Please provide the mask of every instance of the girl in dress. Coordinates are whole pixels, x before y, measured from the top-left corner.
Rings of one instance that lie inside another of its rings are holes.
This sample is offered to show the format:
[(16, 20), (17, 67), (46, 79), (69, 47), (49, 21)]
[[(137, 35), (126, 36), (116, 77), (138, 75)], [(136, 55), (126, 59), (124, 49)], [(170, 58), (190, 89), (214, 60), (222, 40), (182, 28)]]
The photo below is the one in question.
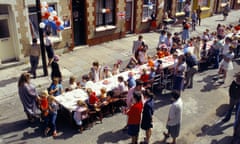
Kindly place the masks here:
[(223, 54), (223, 58), (221, 62), (220, 63), (220, 68), (218, 72), (219, 76), (221, 74), (223, 74), (223, 79), (222, 83), (224, 83), (227, 76), (227, 74), (228, 70), (232, 70), (233, 69), (233, 65), (232, 60), (234, 57), (234, 53), (233, 51), (234, 49), (231, 45), (229, 48), (229, 52), (224, 55)]
[(85, 119), (86, 121), (88, 117), (88, 107), (86, 103), (81, 100), (78, 100), (77, 103), (77, 108), (75, 110), (74, 115), (73, 117), (75, 121), (77, 126), (79, 126), (79, 129), (80, 133), (81, 133), (83, 129), (83, 124)]

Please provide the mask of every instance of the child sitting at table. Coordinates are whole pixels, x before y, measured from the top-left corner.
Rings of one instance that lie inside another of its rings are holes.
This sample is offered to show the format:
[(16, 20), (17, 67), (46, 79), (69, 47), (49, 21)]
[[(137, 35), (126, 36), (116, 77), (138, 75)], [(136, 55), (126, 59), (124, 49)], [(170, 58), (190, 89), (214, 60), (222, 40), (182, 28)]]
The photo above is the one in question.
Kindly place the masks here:
[(88, 109), (87, 105), (84, 101), (80, 100), (78, 100), (77, 103), (77, 108), (76, 108), (74, 113), (73, 118), (75, 121), (77, 126), (79, 126), (79, 132), (81, 133), (83, 130), (83, 126), (84, 122), (88, 119)]
[(69, 87), (65, 89), (66, 93), (67, 91), (71, 91), (78, 88), (77, 82), (76, 81), (76, 77), (72, 76), (70, 76), (69, 81)]
[(112, 75), (116, 75), (120, 73), (120, 67), (122, 63), (121, 59), (120, 61), (119, 59), (113, 66), (112, 71)]
[(101, 103), (98, 97), (97, 97), (95, 92), (94, 91), (93, 92), (91, 88), (87, 88), (87, 93), (89, 97), (88, 100), (88, 104), (89, 110), (93, 113), (91, 114), (97, 115), (99, 116), (99, 120), (102, 121), (101, 105)]
[(143, 69), (142, 72), (140, 79), (143, 83), (144, 88), (146, 85), (147, 87), (147, 85), (149, 81), (149, 75), (147, 74), (147, 70), (145, 69)]
[(53, 81), (48, 89), (48, 91), (50, 95), (57, 96), (62, 94), (64, 90), (63, 91), (63, 87), (61, 83), (59, 83), (59, 78), (55, 77), (54, 76)]
[(150, 68), (154, 67), (154, 62), (152, 57), (150, 56), (148, 56), (148, 65)]

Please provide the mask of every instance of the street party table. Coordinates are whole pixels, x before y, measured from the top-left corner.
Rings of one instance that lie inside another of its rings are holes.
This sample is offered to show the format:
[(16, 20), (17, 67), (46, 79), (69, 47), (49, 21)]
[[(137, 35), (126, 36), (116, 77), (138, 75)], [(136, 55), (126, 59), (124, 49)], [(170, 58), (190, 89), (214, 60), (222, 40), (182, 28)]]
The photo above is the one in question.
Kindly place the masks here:
[[(134, 74), (134, 78), (136, 79), (140, 78), (141, 74), (143, 69), (147, 69), (149, 68), (147, 64), (146, 64), (135, 67), (135, 68), (121, 73), (113, 76), (109, 78), (102, 80), (92, 84), (90, 87), (96, 94), (98, 97), (100, 94), (100, 89), (104, 87), (108, 91), (110, 91), (118, 87), (118, 77), (121, 76), (126, 80), (128, 79), (128, 76), (129, 72), (133, 72)], [(64, 93), (63, 94), (56, 97), (56, 101), (62, 106), (70, 112), (74, 111), (77, 107), (77, 101), (79, 100), (86, 101), (88, 98), (88, 96), (85, 90), (83, 89), (74, 89), (74, 90)], [(174, 61), (172, 55), (159, 59), (162, 60), (163, 68), (166, 68), (173, 65), (174, 63)]]

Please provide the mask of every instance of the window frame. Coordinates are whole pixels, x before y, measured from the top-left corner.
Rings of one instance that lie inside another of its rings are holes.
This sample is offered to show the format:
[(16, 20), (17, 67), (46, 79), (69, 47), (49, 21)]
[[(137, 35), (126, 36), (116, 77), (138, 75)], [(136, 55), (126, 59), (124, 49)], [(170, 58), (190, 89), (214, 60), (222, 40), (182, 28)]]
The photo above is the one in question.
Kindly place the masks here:
[[(95, 8), (96, 8), (96, 14), (95, 18), (96, 20), (96, 24), (95, 22), (96, 27), (107, 26), (112, 26), (116, 25), (115, 18), (116, 20), (115, 15), (116, 4), (115, 0), (97, 0)], [(103, 12), (103, 9), (110, 9), (110, 12), (109, 13)], [(110, 1), (110, 5), (109, 3)], [(101, 2), (101, 6), (100, 4)]]
[[(157, 7), (157, 0), (145, 0), (143, 1), (142, 10), (142, 20), (140, 21), (144, 22), (148, 22), (151, 18), (152, 11), (153, 13), (154, 11), (156, 15)], [(150, 4), (149, 6), (150, 1), (152, 4), (152, 9), (150, 9)], [(146, 9), (146, 13), (145, 11)]]
[(183, 13), (184, 11), (184, 7), (187, 1), (185, 0), (177, 0), (176, 3), (176, 13)]
[(202, 7), (209, 7), (209, 3), (210, 5), (209, 0), (201, 0), (200, 4), (198, 4)]

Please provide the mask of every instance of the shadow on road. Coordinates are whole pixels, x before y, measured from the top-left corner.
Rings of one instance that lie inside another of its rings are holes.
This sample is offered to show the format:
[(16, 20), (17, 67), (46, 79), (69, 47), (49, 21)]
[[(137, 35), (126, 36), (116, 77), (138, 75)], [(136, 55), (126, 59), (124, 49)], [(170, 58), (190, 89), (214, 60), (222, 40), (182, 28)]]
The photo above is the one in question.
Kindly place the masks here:
[(232, 137), (231, 136), (228, 136), (224, 137), (218, 141), (219, 140), (212, 140), (210, 144), (230, 144), (232, 139)]
[(223, 134), (223, 131), (228, 128), (231, 127), (233, 127), (233, 124), (231, 123), (229, 124), (228, 122), (228, 124), (221, 121), (219, 122), (217, 122), (217, 123), (210, 126), (211, 125), (205, 124), (206, 125), (202, 126), (201, 131), (201, 133), (199, 133), (198, 132), (197, 137), (206, 136), (206, 135), (211, 136), (215, 136)]
[(216, 110), (216, 116), (221, 117), (223, 117), (228, 109), (228, 104), (223, 104), (219, 106)]
[(9, 84), (14, 83), (16, 83), (16, 87), (17, 85), (18, 77), (11, 77), (13, 78), (2, 80), (1, 79), (0, 87), (4, 87)]
[(155, 109), (157, 109), (170, 104), (172, 103), (171, 100), (172, 96), (171, 93), (167, 93), (157, 96), (155, 96), (154, 110)]
[(130, 138), (127, 133), (126, 131), (126, 133), (120, 129), (121, 130), (115, 131), (111, 131), (104, 133), (99, 136), (98, 137), (97, 143), (101, 144), (106, 143), (118, 143), (118, 142), (123, 140), (130, 139)]
[(213, 74), (215, 75), (208, 75), (205, 77), (200, 81), (197, 82), (204, 82), (205, 84), (201, 90), (201, 92), (209, 92), (209, 91), (218, 89), (221, 85), (222, 84), (216, 81), (218, 80), (214, 77), (218, 76), (218, 74)]

